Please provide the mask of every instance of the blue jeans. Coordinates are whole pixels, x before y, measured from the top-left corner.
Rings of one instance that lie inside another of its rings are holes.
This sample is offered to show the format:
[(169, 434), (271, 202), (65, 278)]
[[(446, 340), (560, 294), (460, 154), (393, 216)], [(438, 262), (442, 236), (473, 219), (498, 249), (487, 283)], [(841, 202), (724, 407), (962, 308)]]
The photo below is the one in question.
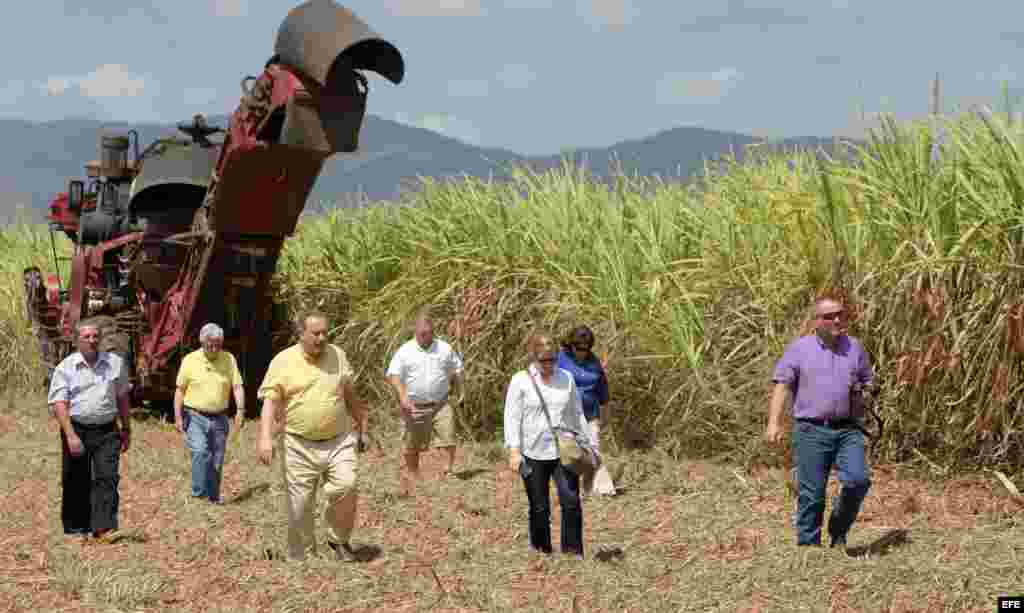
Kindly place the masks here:
[(191, 484), (192, 496), (196, 497), (207, 498), (213, 502), (220, 502), (220, 491), (227, 438), (230, 427), (230, 420), (225, 414), (208, 416), (187, 408), (184, 412), (187, 445), (191, 452), (192, 473)]
[(561, 510), (561, 552), (583, 555), (583, 521), (579, 487), (579, 476), (562, 467), (559, 460), (535, 460), (524, 456), (520, 469), (520, 475), (523, 480), (529, 503), (529, 535), (531, 548), (544, 553), (552, 553), (549, 486), (550, 480), (554, 480)]
[(821, 526), (824, 512), (827, 483), (832, 466), (837, 465), (842, 486), (840, 495), (834, 500), (828, 526), (828, 532), (833, 542), (845, 542), (847, 533), (854, 522), (871, 485), (869, 470), (866, 461), (864, 434), (856, 429), (835, 429), (805, 422), (797, 421), (794, 433), (794, 449), (798, 475), (799, 489), (796, 524), (798, 545), (821, 545)]

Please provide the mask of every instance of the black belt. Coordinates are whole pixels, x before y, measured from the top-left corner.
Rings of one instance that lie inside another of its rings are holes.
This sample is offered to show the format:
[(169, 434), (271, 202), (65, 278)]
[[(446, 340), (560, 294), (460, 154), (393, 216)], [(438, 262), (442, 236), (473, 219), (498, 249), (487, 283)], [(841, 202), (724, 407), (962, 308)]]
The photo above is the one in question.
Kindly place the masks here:
[(799, 418), (795, 421), (813, 424), (823, 427), (839, 430), (846, 429), (856, 429), (861, 430), (863, 428), (858, 420), (846, 416), (841, 418)]
[(102, 424), (87, 424), (71, 419), (72, 425), (75, 427), (85, 430), (112, 430), (115, 426), (115, 420)]
[(184, 408), (188, 410), (199, 414), (208, 417), (217, 417), (225, 414), (222, 412), (212, 413), (203, 411), (186, 405)]

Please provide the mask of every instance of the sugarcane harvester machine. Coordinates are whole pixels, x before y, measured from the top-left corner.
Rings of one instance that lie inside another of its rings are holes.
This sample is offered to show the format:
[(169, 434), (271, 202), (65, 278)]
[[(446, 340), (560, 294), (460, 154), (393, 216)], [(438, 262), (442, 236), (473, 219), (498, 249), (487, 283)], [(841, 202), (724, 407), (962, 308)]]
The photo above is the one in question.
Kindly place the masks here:
[(49, 370), (74, 349), (75, 325), (87, 316), (101, 324), (104, 349), (122, 354), (130, 365), (134, 400), (169, 406), (181, 357), (198, 346), (198, 329), (207, 322), (215, 322), (225, 330), (224, 348), (236, 356), (246, 382), (248, 413), (257, 412), (255, 393), (275, 350), (274, 332), (288, 324), (274, 306), (271, 282), (286, 237), (294, 232), (301, 212), (326, 160), (334, 153), (357, 151), (369, 86), (361, 71), (373, 71), (397, 85), (404, 78), (404, 60), (399, 50), (348, 9), (328, 0), (311, 0), (292, 9), (279, 27), (272, 55), (259, 75), (242, 79), (242, 97), (225, 130), (210, 126), (200, 114), (177, 127), (186, 137), (159, 138), (141, 151), (137, 132), (100, 131), (99, 159), (86, 165), (88, 180), (74, 180), (50, 203), (50, 232), (64, 232), (73, 242), (69, 278), (62, 280), (56, 250), (53, 255), (58, 273), (44, 275), (36, 268), (25, 269), (26, 309)]

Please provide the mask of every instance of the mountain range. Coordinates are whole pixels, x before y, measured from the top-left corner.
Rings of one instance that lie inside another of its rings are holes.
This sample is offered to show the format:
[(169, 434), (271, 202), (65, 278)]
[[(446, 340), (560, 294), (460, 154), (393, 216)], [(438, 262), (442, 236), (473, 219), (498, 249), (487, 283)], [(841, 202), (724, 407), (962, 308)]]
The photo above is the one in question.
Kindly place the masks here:
[[(306, 206), (352, 206), (362, 202), (395, 200), (404, 192), (416, 189), (419, 177), (443, 178), (469, 176), (501, 180), (513, 164), (541, 170), (563, 164), (567, 151), (544, 156), (525, 156), (506, 149), (479, 147), (431, 131), (367, 114), (365, 118), (358, 153), (337, 155), (328, 160)], [(85, 163), (98, 157), (98, 136), (100, 129), (135, 129), (139, 135), (141, 148), (160, 136), (180, 135), (173, 124), (129, 124), (72, 118), (45, 122), (0, 118), (0, 141), (6, 144), (0, 151), (0, 222), (10, 221), (19, 205), (39, 221), (55, 193), (66, 190), (68, 179), (83, 177)], [(741, 155), (745, 146), (766, 141), (745, 134), (692, 127), (676, 127), (639, 139), (619, 142), (607, 147), (572, 150), (570, 159), (584, 163), (597, 179), (611, 177), (614, 167), (627, 173), (685, 179), (700, 171), (705, 161), (732, 152)], [(766, 143), (774, 147), (831, 147), (836, 139), (819, 137), (798, 137)], [(227, 116), (209, 116), (209, 123), (227, 128)]]

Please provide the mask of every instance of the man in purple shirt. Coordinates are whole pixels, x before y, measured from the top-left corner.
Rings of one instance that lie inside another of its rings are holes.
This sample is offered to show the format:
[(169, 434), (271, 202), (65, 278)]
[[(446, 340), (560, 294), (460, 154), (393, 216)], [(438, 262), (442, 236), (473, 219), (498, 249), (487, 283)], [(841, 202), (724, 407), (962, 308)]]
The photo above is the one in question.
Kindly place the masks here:
[(823, 297), (815, 302), (815, 334), (798, 338), (789, 345), (775, 367), (773, 375), (774, 386), (766, 435), (769, 442), (778, 443), (782, 438), (781, 418), (785, 405), (792, 394), (795, 425), (793, 442), (799, 488), (796, 528), (798, 545), (820, 545), (827, 482), (832, 465), (837, 465), (843, 486), (840, 495), (833, 502), (828, 528), (832, 546), (845, 547), (847, 534), (871, 485), (866, 459), (864, 434), (862, 430), (863, 406), (859, 389), (872, 385), (874, 377), (870, 358), (858, 339), (847, 335), (848, 314), (841, 301)]

